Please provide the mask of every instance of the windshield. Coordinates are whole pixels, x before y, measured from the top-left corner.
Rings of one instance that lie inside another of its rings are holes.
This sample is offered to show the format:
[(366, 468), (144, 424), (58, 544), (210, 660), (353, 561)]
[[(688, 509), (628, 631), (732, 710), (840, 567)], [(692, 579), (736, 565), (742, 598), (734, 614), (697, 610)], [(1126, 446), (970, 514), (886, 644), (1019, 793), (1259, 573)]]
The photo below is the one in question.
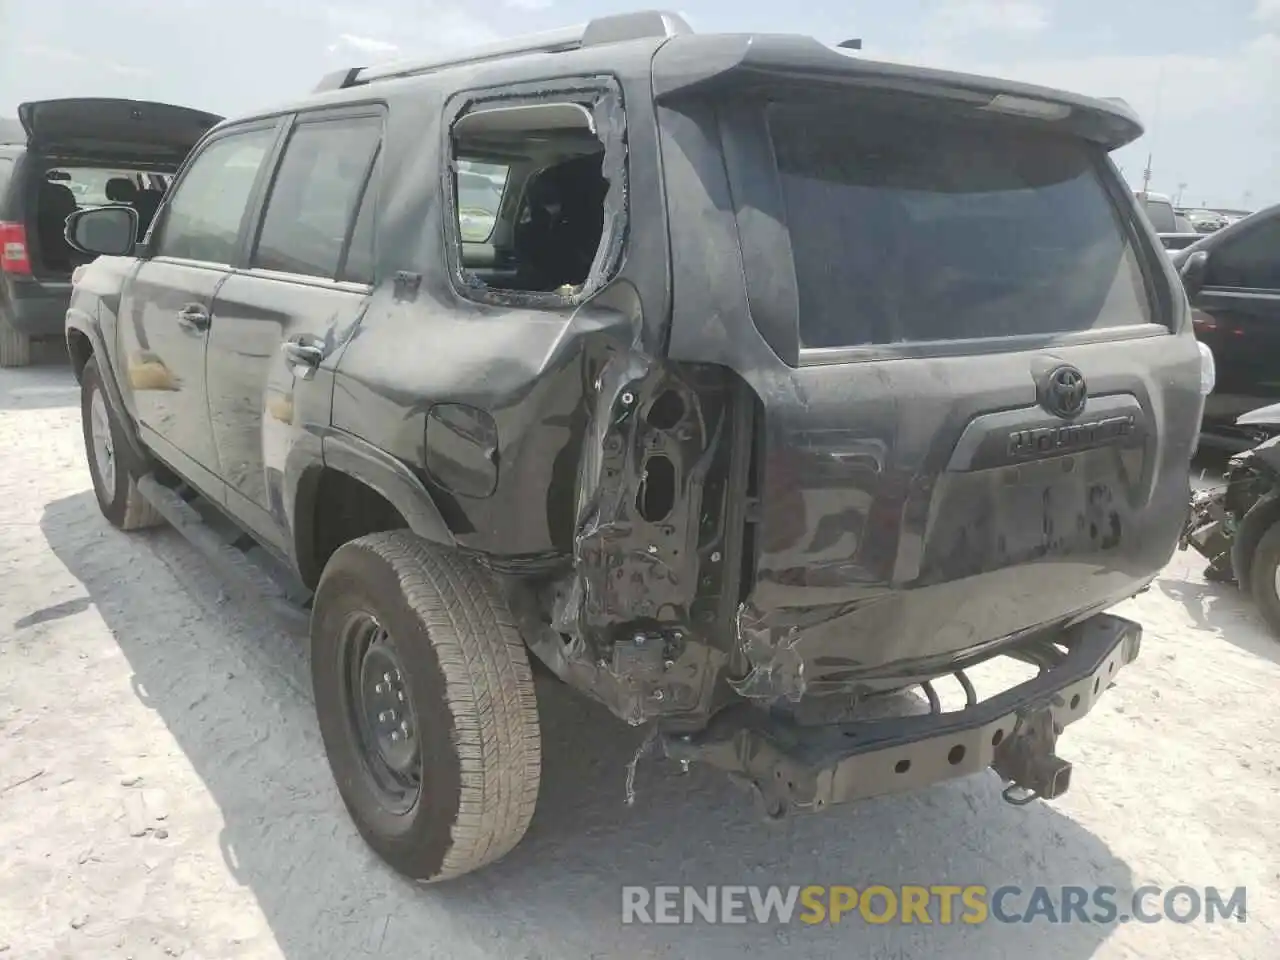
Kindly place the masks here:
[(1092, 147), (1074, 139), (1035, 133), (1011, 124), (938, 115), (917, 117), (904, 107), (859, 107), (834, 120), (830, 105), (772, 104), (768, 115), (798, 283), (801, 343), (808, 348), (1081, 331), (1149, 322), (1144, 280), (1127, 232), (1104, 185), (1101, 159)]

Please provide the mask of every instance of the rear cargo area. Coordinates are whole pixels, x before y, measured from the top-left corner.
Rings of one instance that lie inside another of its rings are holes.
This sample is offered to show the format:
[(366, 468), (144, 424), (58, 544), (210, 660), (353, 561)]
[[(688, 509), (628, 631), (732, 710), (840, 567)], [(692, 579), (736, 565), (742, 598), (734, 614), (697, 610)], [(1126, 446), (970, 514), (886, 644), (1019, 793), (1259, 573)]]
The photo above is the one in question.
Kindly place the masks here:
[(121, 204), (133, 207), (139, 213), (139, 237), (143, 237), (164, 195), (171, 174), (112, 165), (89, 165), (52, 159), (38, 162), (43, 174), (34, 176), (27, 186), (26, 219), (28, 250), (34, 276), (44, 279), (68, 279), (76, 266), (93, 259), (73, 249), (66, 241), (64, 231), (67, 217), (78, 210), (110, 204)]

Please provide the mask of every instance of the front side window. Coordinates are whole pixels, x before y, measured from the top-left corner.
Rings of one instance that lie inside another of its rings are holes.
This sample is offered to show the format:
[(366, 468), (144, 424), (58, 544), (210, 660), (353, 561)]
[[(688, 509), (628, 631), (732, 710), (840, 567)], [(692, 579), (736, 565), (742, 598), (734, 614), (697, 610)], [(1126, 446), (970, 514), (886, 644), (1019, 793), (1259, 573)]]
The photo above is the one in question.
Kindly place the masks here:
[(303, 122), (294, 130), (287, 145), (268, 200), (252, 265), (265, 269), (331, 279), (337, 275), (341, 257), (380, 138), (382, 122), (376, 116)]
[(943, 111), (914, 113), (906, 104), (817, 104), (786, 102), (771, 105), (768, 117), (798, 285), (799, 332), (802, 346), (821, 348), (1085, 331), (1151, 322), (1145, 282), (1129, 233), (1105, 184), (1103, 161), (1095, 147), (1070, 137)]
[(175, 188), (157, 241), (156, 255), (230, 265), (235, 259), (242, 223), (258, 174), (272, 147), (276, 134), (275, 129), (267, 128), (226, 135), (211, 142), (200, 152)]
[(1228, 238), (1209, 254), (1207, 282), (1209, 286), (1243, 289), (1280, 290), (1280, 216), (1275, 216), (1234, 237)]

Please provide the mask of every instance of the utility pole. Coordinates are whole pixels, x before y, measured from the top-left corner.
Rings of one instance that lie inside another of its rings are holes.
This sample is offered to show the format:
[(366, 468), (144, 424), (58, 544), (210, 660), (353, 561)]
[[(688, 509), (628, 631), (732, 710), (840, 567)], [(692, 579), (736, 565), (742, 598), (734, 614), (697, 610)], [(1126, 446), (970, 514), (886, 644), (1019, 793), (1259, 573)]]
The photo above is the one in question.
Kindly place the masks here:
[(1149, 152), (1147, 163), (1143, 173), (1143, 181), (1142, 192), (1144, 199), (1148, 194), (1149, 187), (1152, 174), (1152, 162), (1153, 156)]
[(1174, 207), (1180, 207), (1184, 192), (1188, 184), (1184, 182), (1180, 182), (1178, 185), (1178, 191), (1174, 199)]

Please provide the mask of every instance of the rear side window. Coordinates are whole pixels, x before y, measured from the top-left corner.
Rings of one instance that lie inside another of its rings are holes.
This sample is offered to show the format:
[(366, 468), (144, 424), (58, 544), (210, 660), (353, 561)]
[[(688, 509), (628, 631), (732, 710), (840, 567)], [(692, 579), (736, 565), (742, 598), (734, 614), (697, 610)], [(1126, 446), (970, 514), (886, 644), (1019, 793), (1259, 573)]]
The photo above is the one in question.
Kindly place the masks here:
[(380, 138), (381, 122), (376, 116), (303, 122), (291, 134), (268, 201), (252, 265), (265, 269), (331, 279), (337, 276), (339, 264)]
[(1280, 214), (1235, 237), (1228, 238), (1210, 253), (1206, 283), (1211, 286), (1242, 289), (1280, 290)]
[(338, 279), (352, 282), (372, 285), (374, 281), (375, 229), (378, 175), (378, 165), (375, 160), (374, 171), (364, 189), (345, 259), (339, 273)]
[(973, 119), (917, 116), (905, 109), (854, 108), (841, 113), (827, 106), (775, 104), (769, 110), (769, 127), (779, 172), (798, 285), (801, 344), (813, 348), (1073, 332), (1150, 322), (1143, 274), (1124, 225), (1104, 185), (1101, 158), (1092, 147), (1076, 140)]
[(243, 218), (260, 169), (275, 140), (276, 130), (268, 128), (227, 135), (211, 142), (201, 151), (174, 190), (157, 244), (157, 255), (224, 264), (232, 263), (236, 255)]
[(0, 200), (3, 200), (11, 177), (14, 164), (10, 158), (4, 157), (0, 157)]

